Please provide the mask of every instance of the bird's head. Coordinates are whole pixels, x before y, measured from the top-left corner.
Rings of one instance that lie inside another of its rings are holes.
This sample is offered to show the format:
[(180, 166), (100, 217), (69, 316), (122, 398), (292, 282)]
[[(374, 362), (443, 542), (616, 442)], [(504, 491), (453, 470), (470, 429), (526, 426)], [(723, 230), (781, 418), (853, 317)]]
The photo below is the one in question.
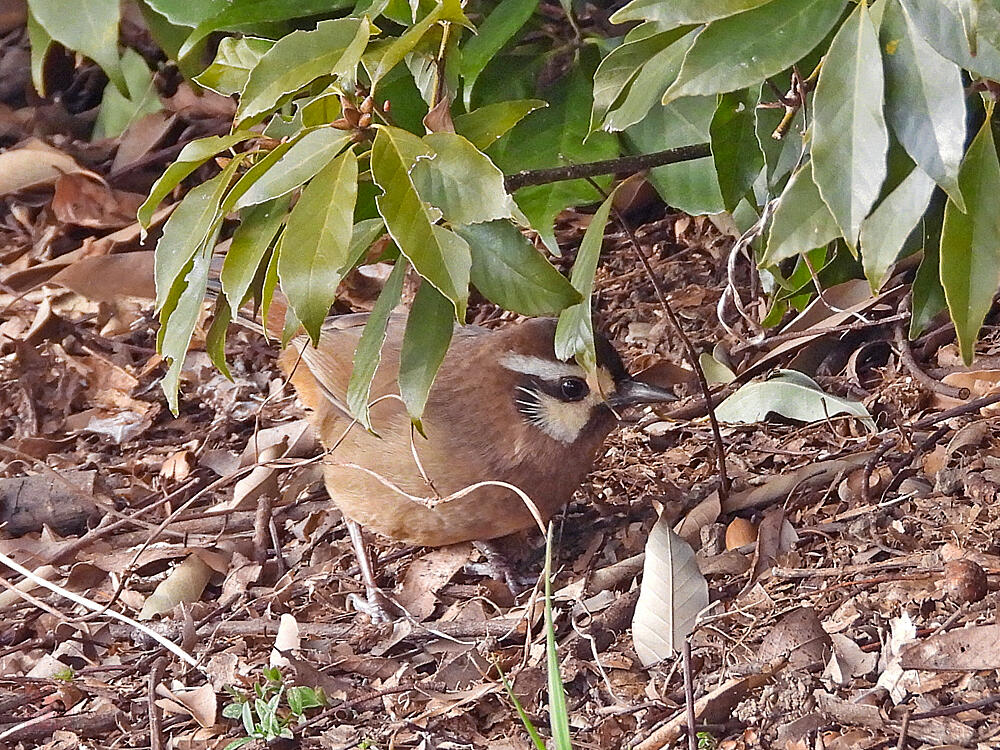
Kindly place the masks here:
[(555, 319), (532, 319), (509, 329), (498, 358), (502, 370), (508, 374), (513, 402), (522, 420), (559, 443), (573, 444), (589, 436), (603, 438), (612, 427), (621, 409), (633, 405), (671, 401), (677, 399), (670, 391), (633, 379), (626, 370), (618, 353), (607, 339), (599, 333), (595, 335), (597, 366), (592, 372), (573, 361), (563, 362), (554, 355)]

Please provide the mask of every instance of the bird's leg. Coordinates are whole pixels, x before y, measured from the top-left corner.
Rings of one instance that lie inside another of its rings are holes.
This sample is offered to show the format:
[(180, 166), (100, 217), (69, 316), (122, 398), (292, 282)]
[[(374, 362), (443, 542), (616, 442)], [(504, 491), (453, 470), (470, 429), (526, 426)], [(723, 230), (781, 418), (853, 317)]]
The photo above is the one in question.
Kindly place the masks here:
[(538, 576), (525, 573), (519, 569), (518, 561), (511, 553), (510, 537), (481, 541), (475, 541), (474, 545), (481, 551), (486, 559), (484, 564), (466, 566), (471, 572), (484, 574), (496, 580), (503, 581), (515, 597), (526, 590), (533, 587), (537, 582)]
[(352, 594), (348, 598), (355, 609), (368, 615), (375, 622), (390, 622), (398, 617), (398, 609), (392, 601), (377, 586), (371, 559), (364, 538), (361, 526), (356, 522), (344, 516), (344, 521), (347, 528), (358, 563), (362, 580), (366, 593), (366, 600), (362, 602), (360, 598)]

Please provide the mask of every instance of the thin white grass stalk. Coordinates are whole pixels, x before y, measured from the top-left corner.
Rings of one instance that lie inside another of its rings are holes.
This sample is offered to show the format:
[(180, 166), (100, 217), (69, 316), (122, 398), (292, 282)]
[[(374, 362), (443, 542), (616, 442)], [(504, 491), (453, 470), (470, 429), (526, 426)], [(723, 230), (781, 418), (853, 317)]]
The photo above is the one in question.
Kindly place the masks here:
[(45, 588), (96, 613), (103, 614), (124, 623), (148, 636), (172, 653), (193, 667), (200, 670), (197, 660), (177, 645), (168, 639), (147, 626), (112, 609), (105, 608), (94, 602), (38, 576), (0, 551), (0, 562), (41, 587)]

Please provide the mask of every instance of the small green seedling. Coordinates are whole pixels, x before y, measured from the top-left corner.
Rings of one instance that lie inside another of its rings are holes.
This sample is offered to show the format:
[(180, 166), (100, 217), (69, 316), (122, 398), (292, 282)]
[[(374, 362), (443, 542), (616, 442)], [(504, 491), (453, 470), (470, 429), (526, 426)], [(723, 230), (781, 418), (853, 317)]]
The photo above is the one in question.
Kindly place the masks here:
[[(303, 686), (285, 687), (280, 670), (270, 668), (263, 670), (264, 681), (255, 683), (249, 694), (232, 687), (226, 687), (233, 700), (223, 708), (223, 715), (228, 718), (242, 720), (246, 735), (229, 743), (224, 750), (233, 750), (257, 739), (267, 742), (279, 738), (292, 739), (294, 736), (292, 726), (305, 720), (305, 712), (309, 709), (327, 706), (327, 700), (321, 688), (315, 689)], [(286, 702), (282, 707), (282, 697)]]

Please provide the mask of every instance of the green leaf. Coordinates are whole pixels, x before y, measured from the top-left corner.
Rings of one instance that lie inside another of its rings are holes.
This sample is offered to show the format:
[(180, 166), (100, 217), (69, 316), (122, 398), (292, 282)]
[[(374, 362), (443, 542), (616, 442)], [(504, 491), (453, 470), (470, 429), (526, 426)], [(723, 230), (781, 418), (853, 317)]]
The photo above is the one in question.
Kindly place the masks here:
[(35, 89), (42, 97), (47, 96), (44, 77), (44, 68), (46, 59), (53, 43), (52, 37), (28, 9), (26, 22), (31, 56), (31, 78)]
[(220, 280), (223, 292), (228, 298), (231, 309), (236, 310), (242, 305), (258, 272), (259, 267), (279, 230), (288, 210), (290, 201), (287, 197), (264, 203), (247, 210), (234, 234), (220, 273)]
[(321, 328), (335, 297), (341, 278), (340, 269), (347, 260), (352, 230), (358, 171), (357, 159), (353, 151), (347, 150), (321, 170), (309, 183), (289, 215), (279, 251), (278, 275), (291, 307), (309, 334), (314, 345), (318, 344)]
[(206, 350), (211, 361), (222, 374), (229, 380), (233, 381), (225, 356), (226, 333), (232, 318), (232, 311), (225, 295), (219, 295), (216, 299), (215, 309), (210, 327), (206, 335)]
[[(716, 109), (716, 97), (688, 97), (664, 106), (657, 103), (642, 121), (628, 128), (623, 137), (627, 152), (638, 154), (704, 143), (710, 139), (710, 125)], [(662, 166), (649, 170), (648, 179), (662, 199), (670, 206), (691, 214), (717, 213), (725, 210), (713, 157), (709, 157)]]
[(574, 357), (579, 364), (588, 369), (596, 367), (596, 352), (593, 337), (593, 325), (591, 309), (591, 297), (596, 270), (604, 237), (604, 233), (612, 206), (615, 193), (611, 192), (595, 213), (583, 237), (571, 274), (571, 283), (584, 300), (560, 312), (554, 343), (556, 357), (564, 361)]
[(523, 99), (506, 101), (490, 104), (454, 118), (455, 131), (466, 138), (480, 150), (485, 150), (531, 112), (549, 106), (546, 101), (538, 99)]
[(868, 410), (861, 403), (840, 398), (826, 393), (808, 376), (793, 370), (780, 370), (777, 375), (766, 380), (746, 384), (716, 407), (716, 415), (720, 422), (733, 423), (754, 423), (767, 421), (768, 415), (774, 413), (799, 422), (812, 423), (825, 421), (833, 416), (844, 414), (858, 417), (870, 431), (875, 432), (876, 428)]
[(354, 0), (298, 0), (294, 3), (290, 3), (286, 0), (245, 0), (241, 2), (235, 2), (197, 25), (179, 50), (177, 56), (182, 58), (188, 55), (198, 42), (211, 33), (218, 30), (230, 30), (247, 25), (291, 20), (312, 15), (325, 14), (351, 7)]
[(941, 235), (940, 258), (940, 278), (965, 364), (970, 364), (973, 358), (976, 339), (1000, 282), (1000, 245), (996, 242), (1000, 234), (1000, 215), (995, 202), (1000, 194), (1000, 169), (992, 132), (992, 117), (988, 116), (966, 153), (959, 175), (959, 187), (966, 201), (967, 213), (963, 213), (950, 199), (946, 205)]
[(249, 37), (226, 37), (220, 41), (215, 57), (212, 63), (193, 79), (200, 85), (224, 96), (241, 93), (246, 85), (250, 72), (260, 60), (275, 44), (272, 40)]
[(911, 340), (919, 336), (938, 314), (947, 309), (944, 291), (941, 285), (939, 267), (942, 210), (935, 210), (924, 215), (922, 222), (923, 257), (915, 275), (911, 289), (911, 316), (909, 334)]
[[(611, 111), (604, 117), (602, 128), (610, 132), (621, 131), (643, 120), (652, 108), (661, 101), (664, 94), (676, 79), (685, 56), (697, 37), (698, 31), (687, 26), (657, 35), (654, 39), (661, 49), (655, 52), (640, 68), (624, 95), (610, 106)], [(645, 39), (635, 44), (646, 43)]]
[(238, 178), (233, 186), (227, 194), (223, 203), (223, 208), (226, 213), (232, 210), (235, 205), (246, 192), (260, 179), (269, 174), (272, 168), (295, 144), (298, 140), (306, 135), (309, 131), (299, 130), (298, 135), (291, 136), (289, 140), (280, 143), (261, 157), (259, 151), (249, 155), (258, 157), (257, 161)]
[(408, 317), (401, 350), (398, 381), (400, 393), (411, 419), (418, 424), (426, 403), (429, 392), (439, 368), (448, 350), (454, 327), (453, 311), (450, 302), (428, 283), (422, 283), (418, 290)]
[[(591, 130), (597, 129), (603, 121), (605, 117), (645, 63), (669, 44), (663, 42), (669, 32), (656, 34), (642, 34), (636, 39), (626, 41), (614, 49), (601, 61), (594, 75), (593, 102), (590, 125)], [(655, 24), (645, 24), (637, 28), (644, 31), (648, 28), (657, 29)]]
[(464, 320), (468, 296), (469, 273), (471, 258), (467, 243), (451, 231), (435, 225), (430, 210), (418, 194), (411, 178), (410, 171), (418, 156), (427, 155), (428, 147), (415, 136), (398, 128), (379, 126), (372, 149), (371, 162), (373, 180), (384, 193), (376, 198), (376, 203), (391, 237), (420, 275), (434, 285), (453, 304), (457, 320)]
[(351, 78), (368, 43), (371, 27), (367, 19), (347, 18), (320, 22), (314, 31), (295, 31), (279, 40), (260, 60), (250, 73), (234, 120), (240, 125), (257, 121), (265, 113), (275, 108), (287, 97), (318, 78), (338, 75)]
[(213, 156), (253, 136), (251, 132), (240, 132), (222, 136), (210, 136), (192, 141), (185, 145), (176, 159), (153, 185), (147, 198), (137, 211), (137, 218), (144, 232), (148, 227), (155, 210), (165, 197), (184, 179)]
[[(534, 169), (612, 158), (618, 155), (617, 139), (609, 134), (595, 133), (589, 137), (589, 113), (591, 109), (592, 76), (585, 64), (573, 68), (568, 77), (553, 88), (548, 108), (538, 111), (526, 118), (489, 149), (490, 157), (505, 174)], [(555, 254), (560, 253), (553, 229), (554, 217), (569, 206), (596, 201), (600, 195), (584, 179), (523, 188), (514, 194), (515, 200), (547, 247)], [(609, 181), (601, 177), (597, 183), (607, 185)]]
[(897, 0), (890, 0), (885, 12), (880, 32), (886, 78), (886, 113), (895, 135), (917, 165), (946, 191), (959, 208), (964, 209), (964, 202), (958, 188), (958, 177), (966, 136), (966, 107), (960, 67), (939, 55), (919, 34)]
[(327, 127), (306, 133), (275, 161), (269, 167), (233, 204), (233, 208), (238, 210), (286, 195), (312, 178), (318, 173), (336, 156), (351, 144), (352, 138), (350, 133)]
[(873, 292), (877, 292), (881, 287), (889, 267), (898, 257), (907, 239), (917, 226), (929, 203), (936, 183), (919, 167), (914, 167), (910, 173), (877, 207), (862, 223), (860, 234), (860, 243), (865, 274), (871, 285)]
[(454, 224), (473, 224), (511, 217), (514, 204), (504, 187), (504, 175), (486, 156), (462, 136), (453, 133), (441, 132), (426, 135), (422, 140), (432, 153), (428, 158), (419, 158), (409, 173), (412, 182), (421, 198), (440, 210), (447, 221)]
[(648, 20), (657, 22), (664, 27), (677, 26), (685, 24), (700, 24), (748, 11), (770, 2), (772, 0), (672, 0), (668, 3), (661, 0), (633, 0), (611, 16), (612, 23), (620, 24), (632, 21)]
[(161, 330), (158, 349), (169, 364), (161, 385), (171, 411), (175, 416), (178, 412), (178, 393), (181, 370), (194, 330), (202, 311), (207, 285), (213, 243), (203, 242), (186, 268), (181, 270), (183, 288), (171, 310), (165, 305), (160, 316)]
[(764, 164), (764, 158), (757, 140), (755, 125), (755, 111), (757, 96), (748, 89), (722, 95), (710, 127), (712, 153), (726, 210), (732, 212), (756, 180)]
[(220, 174), (189, 191), (164, 225), (163, 233), (157, 245), (155, 256), (154, 276), (156, 287), (156, 309), (162, 308), (170, 291), (178, 277), (215, 227), (222, 197), (230, 179), (239, 163), (240, 158), (234, 158)]
[(205, 20), (223, 11), (232, 4), (232, 0), (200, 0), (196, 4), (186, 0), (145, 0), (145, 4), (149, 5), (155, 11), (175, 25), (193, 27)]
[(242, 712), (243, 703), (228, 703), (223, 709), (222, 715), (226, 718), (233, 719), (238, 719)]
[(495, 665), (499, 672), (500, 678), (506, 693), (517, 713), (536, 750), (546, 750), (546, 745), (544, 741), (541, 737), (528, 714), (514, 692), (511, 684), (504, 673), (501, 665), (497, 662)]
[(544, 258), (515, 226), (508, 221), (499, 220), (491, 222), (459, 227), (454, 230), (468, 242), (472, 255), (471, 282), (484, 296), (504, 308), (528, 316), (552, 315), (581, 300), (581, 296), (567, 279)]
[(809, 162), (792, 175), (775, 208), (766, 249), (759, 265), (766, 267), (798, 254), (820, 247), (839, 237), (841, 233), (828, 207), (823, 201), (813, 179), (812, 166)]
[(118, 46), (119, 0), (90, 0), (74, 4), (71, 11), (67, 7), (65, 0), (30, 0), (28, 6), (32, 16), (51, 38), (69, 49), (81, 53), (99, 65), (122, 95), (128, 95), (128, 87), (119, 63)]
[(855, 248), (862, 222), (876, 201), (887, 173), (888, 131), (882, 108), (884, 84), (877, 34), (864, 3), (860, 3), (836, 34), (824, 61), (814, 96), (812, 156), (814, 180), (850, 246)]
[(394, 266), (371, 312), (363, 330), (354, 355), (353, 366), (346, 394), (346, 402), (351, 414), (369, 431), (373, 432), (368, 406), (371, 385), (380, 361), (382, 346), (385, 340), (388, 321), (390, 314), (399, 301), (408, 263), (400, 260)]
[[(468, 21), (463, 13), (460, 0), (439, 0), (437, 4), (423, 19), (412, 26), (400, 36), (379, 50), (377, 61), (371, 73), (373, 87), (408, 54), (413, 50), (427, 32), (438, 22), (445, 21), (468, 25)], [(370, 68), (368, 56), (366, 56), (366, 68)]]
[(550, 731), (557, 750), (572, 750), (569, 719), (565, 689), (562, 680), (556, 641), (554, 619), (552, 609), (552, 568), (553, 526), (550, 521), (547, 531), (546, 542), (544, 620), (546, 635), (546, 664)]
[(685, 96), (721, 93), (748, 87), (784, 70), (808, 54), (828, 33), (840, 17), (847, 0), (772, 0), (766, 4), (710, 23), (699, 35), (685, 58), (677, 79), (664, 95), (664, 103)]
[(476, 80), (485, 67), (528, 20), (533, 14), (538, 4), (538, 0), (501, 0), (479, 26), (477, 35), (469, 39), (461, 48), (461, 61), (460, 72), (464, 82), (463, 96), (466, 109), (470, 106), (471, 96)]
[(1000, 49), (991, 41), (980, 35), (975, 55), (971, 50), (956, 0), (901, 0), (908, 19), (919, 31), (922, 37), (941, 55), (973, 73), (994, 80), (1000, 79)]
[(127, 96), (123, 96), (117, 87), (110, 84), (106, 86), (93, 133), (94, 139), (116, 137), (122, 134), (131, 124), (145, 115), (160, 111), (162, 107), (159, 97), (153, 82), (153, 76), (142, 57), (130, 47), (124, 51), (120, 62), (127, 89)]

